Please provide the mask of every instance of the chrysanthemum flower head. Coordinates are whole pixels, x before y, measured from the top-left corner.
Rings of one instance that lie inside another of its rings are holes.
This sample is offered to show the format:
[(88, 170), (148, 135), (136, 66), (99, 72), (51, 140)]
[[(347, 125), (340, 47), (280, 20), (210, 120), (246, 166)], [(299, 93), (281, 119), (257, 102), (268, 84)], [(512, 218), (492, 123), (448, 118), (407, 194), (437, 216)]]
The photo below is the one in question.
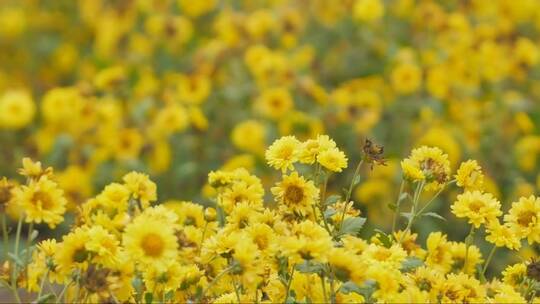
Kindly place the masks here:
[(319, 198), (319, 189), (310, 181), (306, 180), (296, 172), (291, 173), (293, 174), (283, 176), (283, 180), (277, 183), (271, 190), (275, 197), (276, 202), (280, 204), (280, 209), (286, 212), (293, 212), (303, 216), (305, 216), (312, 213), (313, 205), (317, 203)]
[(46, 176), (42, 176), (39, 180), (32, 180), (28, 185), (15, 188), (13, 192), (13, 199), (15, 203), (20, 205), (24, 210), (26, 218), (26, 222), (31, 223), (29, 222), (39, 223), (44, 222), (53, 228), (64, 220), (63, 216), (66, 210), (67, 201), (64, 196), (64, 192), (60, 189), (56, 183), (51, 180)]
[(520, 238), (527, 238), (530, 245), (534, 242), (540, 242), (540, 198), (531, 196), (529, 197), (522, 197), (516, 202), (512, 203), (512, 206), (509, 211), (504, 217), (504, 221), (515, 230)]
[(450, 174), (450, 164), (448, 160), (448, 156), (440, 149), (436, 147), (431, 147), (423, 146), (413, 150), (410, 157), (402, 161), (401, 165), (405, 179), (415, 182), (420, 181), (424, 181), (426, 184), (426, 190), (439, 188), (448, 181)]
[(454, 203), (451, 207), (452, 211), (457, 217), (469, 219), (469, 223), (473, 225), (477, 228), (495, 219), (502, 214), (500, 202), (489, 193), (483, 193), (476, 190), (474, 191), (467, 191), (464, 193), (459, 195)]
[[(162, 217), (158, 217), (150, 215), (146, 217), (144, 214), (135, 218), (132, 223), (126, 226), (123, 236), (122, 242), (125, 249), (131, 260), (139, 264), (144, 267), (144, 265), (152, 265), (158, 269), (166, 269), (169, 264), (176, 258), (178, 245), (174, 229), (170, 222), (164, 221)], [(172, 211), (168, 211), (174, 216), (174, 224), (176, 221), (176, 217)]]
[(499, 247), (506, 247), (511, 250), (519, 250), (521, 247), (521, 242), (520, 234), (516, 228), (511, 226), (507, 223), (501, 224), (498, 219), (496, 219), (489, 222), (486, 226), (486, 234), (487, 232), (486, 240), (491, 243)]
[(297, 140), (294, 136), (285, 136), (281, 138), (276, 140), (267, 150), (265, 154), (265, 158), (270, 166), (283, 172), (285, 172), (294, 168), (293, 164), (299, 160), (299, 155), (301, 146), (301, 142)]
[(482, 190), (484, 178), (481, 168), (475, 160), (469, 160), (462, 163), (457, 171), (456, 177), (456, 183), (459, 187), (463, 187), (467, 190)]
[(320, 152), (317, 157), (317, 162), (325, 168), (330, 171), (335, 172), (340, 172), (347, 167), (347, 162), (348, 160), (344, 152), (343, 152), (337, 148), (333, 148)]
[(151, 203), (157, 199), (156, 184), (149, 179), (148, 175), (136, 172), (131, 172), (123, 177), (125, 184), (130, 191), (133, 198), (140, 200), (143, 208), (147, 208)]

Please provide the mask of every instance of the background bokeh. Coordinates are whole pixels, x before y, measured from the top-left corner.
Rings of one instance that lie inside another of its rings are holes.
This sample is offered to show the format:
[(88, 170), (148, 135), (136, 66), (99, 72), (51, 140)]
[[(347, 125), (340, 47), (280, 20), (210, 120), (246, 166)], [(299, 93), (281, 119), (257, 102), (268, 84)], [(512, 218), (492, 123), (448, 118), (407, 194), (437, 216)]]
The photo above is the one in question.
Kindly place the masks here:
[[(210, 189), (205, 184), (210, 169), (245, 167), (263, 177), (267, 187), (276, 180), (276, 173), (265, 166), (263, 149), (279, 136), (293, 134), (302, 140), (320, 134), (329, 134), (347, 154), (352, 168), (362, 156), (361, 148), (366, 137), (384, 146), (388, 166), (366, 167), (353, 197), (372, 227), (389, 227), (391, 215), (387, 205), (396, 199), (401, 177), (399, 161), (418, 145), (438, 146), (449, 154), (454, 171), (463, 160), (477, 159), (484, 169), (489, 190), (501, 200), (505, 211), (516, 197), (537, 193), (540, 186), (537, 159), (540, 148), (540, 137), (538, 133), (540, 85), (540, 7), (536, 0), (445, 0), (311, 0), (283, 1), (153, 0), (54, 0), (1, 0), (0, 9), (0, 175), (16, 179), (21, 157), (29, 156), (55, 168), (61, 186), (66, 190), (72, 209), (106, 185), (132, 170), (147, 172), (158, 185), (159, 200), (178, 199), (206, 203)], [(430, 231), (442, 229), (460, 240), (469, 232), (465, 221), (456, 220), (448, 210), (457, 190), (445, 193), (433, 208), (450, 222), (426, 219), (415, 229), (423, 240)], [(329, 187), (346, 184), (353, 172), (333, 176)]]

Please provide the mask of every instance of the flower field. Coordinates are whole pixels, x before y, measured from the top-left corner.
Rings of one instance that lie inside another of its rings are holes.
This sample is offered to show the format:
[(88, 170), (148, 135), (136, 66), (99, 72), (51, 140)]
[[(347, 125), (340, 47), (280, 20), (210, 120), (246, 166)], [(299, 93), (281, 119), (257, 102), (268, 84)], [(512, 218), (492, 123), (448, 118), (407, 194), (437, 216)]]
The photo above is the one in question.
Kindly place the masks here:
[(540, 302), (540, 163), (540, 5), (534, 0), (54, 0), (0, 0), (0, 219), (2, 239), (0, 254), (0, 302), (17, 303), (534, 303)]

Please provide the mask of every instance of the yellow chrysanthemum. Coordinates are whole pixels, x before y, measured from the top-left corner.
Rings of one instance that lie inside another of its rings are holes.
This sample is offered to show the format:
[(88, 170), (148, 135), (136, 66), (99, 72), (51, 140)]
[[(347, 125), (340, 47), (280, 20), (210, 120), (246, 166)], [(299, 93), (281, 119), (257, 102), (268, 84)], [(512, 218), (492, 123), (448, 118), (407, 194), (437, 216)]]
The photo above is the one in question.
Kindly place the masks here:
[(489, 222), (495, 220), (498, 216), (502, 215), (502, 211), (500, 209), (500, 202), (493, 197), (490, 193), (482, 193), (479, 191), (467, 191), (464, 193), (459, 195), (454, 203), (451, 207), (452, 211), (457, 217), (469, 219), (469, 223), (473, 225), (477, 228), (481, 225)]
[(456, 184), (461, 187), (465, 188), (467, 190), (482, 190), (484, 177), (481, 168), (475, 160), (469, 160), (462, 163), (457, 171), (456, 177)]
[(303, 216), (305, 216), (312, 213), (313, 205), (318, 203), (319, 196), (319, 189), (314, 185), (312, 181), (307, 181), (296, 172), (291, 173), (293, 174), (283, 176), (283, 180), (277, 183), (271, 190), (275, 197), (275, 201), (279, 204), (280, 209), (286, 212), (293, 212)]
[(486, 226), (486, 230), (487, 234), (486, 239), (489, 242), (494, 244), (498, 247), (506, 247), (511, 250), (520, 250), (521, 246), (520, 238), (517, 230), (512, 228), (508, 223), (502, 224), (498, 220), (494, 220), (489, 222)]
[(62, 242), (58, 244), (54, 259), (55, 264), (58, 266), (58, 271), (65, 276), (69, 276), (74, 269), (86, 269), (91, 256), (90, 252), (86, 249), (86, 245), (91, 237), (88, 233), (88, 229), (79, 227), (62, 238)]
[(64, 220), (63, 216), (66, 210), (67, 200), (65, 199), (63, 190), (59, 189), (58, 185), (45, 176), (36, 181), (32, 180), (27, 186), (16, 187), (13, 193), (13, 200), (23, 208), (26, 216), (26, 222), (31, 223), (29, 222), (39, 223), (44, 222), (53, 228)]
[(283, 172), (294, 169), (293, 164), (299, 160), (299, 155), (301, 146), (301, 142), (297, 140), (294, 136), (285, 136), (278, 139), (268, 148), (265, 154), (265, 158), (270, 166)]
[(411, 153), (410, 157), (402, 161), (401, 165), (405, 179), (416, 182), (417, 181), (425, 181), (426, 185), (426, 190), (435, 189), (439, 188), (448, 181), (450, 174), (450, 164), (448, 160), (448, 156), (440, 149), (436, 147), (432, 147), (422, 146), (422, 147), (414, 149)]
[(147, 208), (151, 203), (157, 199), (156, 184), (149, 179), (148, 175), (136, 172), (131, 172), (124, 176), (123, 179), (127, 187), (131, 192), (133, 198), (140, 200), (143, 208)]
[(177, 249), (177, 241), (174, 230), (170, 225), (164, 225), (163, 221), (151, 217), (141, 216), (136, 218), (133, 222), (126, 226), (123, 236), (122, 243), (127, 253), (132, 261), (142, 266), (151, 265), (159, 270), (167, 269), (168, 265), (174, 261), (178, 254)]
[(530, 245), (534, 242), (540, 242), (540, 198), (531, 196), (529, 197), (521, 197), (518, 202), (512, 203), (512, 206), (508, 213), (504, 217), (504, 221), (515, 230), (520, 238), (527, 238)]
[(523, 263), (518, 263), (516, 264), (507, 266), (503, 272), (502, 273), (502, 278), (503, 282), (509, 285), (516, 287), (520, 286), (526, 277), (527, 270), (527, 266)]
[(336, 172), (340, 172), (347, 167), (347, 162), (348, 160), (344, 152), (336, 148), (333, 148), (320, 152), (317, 157), (317, 162), (325, 168), (331, 171)]

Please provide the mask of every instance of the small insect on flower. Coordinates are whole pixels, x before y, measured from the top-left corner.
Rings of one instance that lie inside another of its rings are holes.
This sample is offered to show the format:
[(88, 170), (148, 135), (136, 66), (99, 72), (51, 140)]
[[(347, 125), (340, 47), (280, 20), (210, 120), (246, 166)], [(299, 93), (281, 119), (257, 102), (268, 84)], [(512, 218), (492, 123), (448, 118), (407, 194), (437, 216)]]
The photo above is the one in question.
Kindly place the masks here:
[(534, 258), (532, 258), (530, 262), (527, 265), (526, 271), (527, 277), (528, 277), (535, 280), (536, 281), (540, 282), (540, 261), (539, 261)]
[(362, 149), (365, 155), (364, 157), (371, 166), (372, 171), (375, 164), (385, 166), (387, 165), (383, 155), (384, 153), (384, 146), (380, 145), (374, 143), (370, 140), (366, 138)]

